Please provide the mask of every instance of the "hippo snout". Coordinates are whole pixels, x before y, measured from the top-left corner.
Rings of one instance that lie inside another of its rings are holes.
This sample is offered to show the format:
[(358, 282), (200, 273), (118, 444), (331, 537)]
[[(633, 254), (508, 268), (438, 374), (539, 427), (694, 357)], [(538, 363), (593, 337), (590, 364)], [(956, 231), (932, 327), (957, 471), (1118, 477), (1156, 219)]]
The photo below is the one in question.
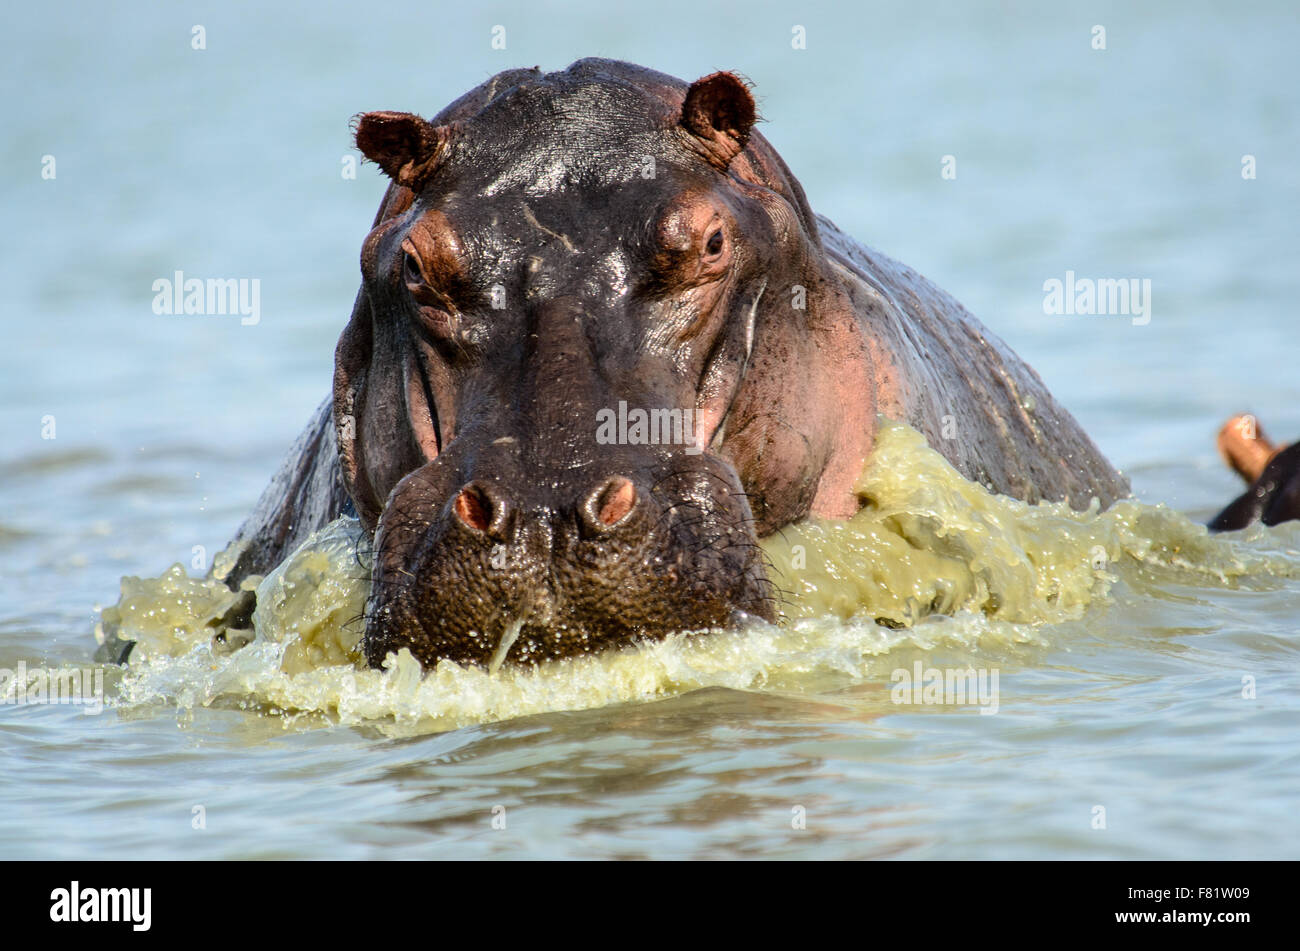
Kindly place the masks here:
[(405, 478), (393, 492), (378, 528), (372, 593), (363, 645), (369, 664), (380, 665), (389, 653), (405, 647), (427, 668), (444, 659), (494, 669), (506, 661), (529, 663), (575, 656), (644, 639), (726, 626), (738, 611), (770, 619), (772, 602), (744, 496), (726, 465), (703, 455), (662, 459), (648, 471), (543, 473), (530, 477), (497, 464), (497, 472), (451, 477), (439, 460)]

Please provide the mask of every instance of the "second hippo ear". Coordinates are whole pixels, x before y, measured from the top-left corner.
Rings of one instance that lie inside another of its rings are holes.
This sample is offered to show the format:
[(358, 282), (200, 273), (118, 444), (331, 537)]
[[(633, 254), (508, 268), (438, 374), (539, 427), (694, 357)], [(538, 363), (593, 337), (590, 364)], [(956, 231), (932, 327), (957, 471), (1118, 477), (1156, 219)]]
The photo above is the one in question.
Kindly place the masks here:
[(354, 121), (355, 144), (365, 157), (376, 163), (392, 181), (418, 193), (436, 168), (450, 138), (450, 127), (434, 125), (415, 114), (383, 111), (363, 114)]
[(724, 170), (744, 148), (757, 117), (755, 102), (744, 82), (731, 72), (718, 72), (697, 80), (688, 89), (683, 104), (680, 122), (704, 147), (711, 162)]

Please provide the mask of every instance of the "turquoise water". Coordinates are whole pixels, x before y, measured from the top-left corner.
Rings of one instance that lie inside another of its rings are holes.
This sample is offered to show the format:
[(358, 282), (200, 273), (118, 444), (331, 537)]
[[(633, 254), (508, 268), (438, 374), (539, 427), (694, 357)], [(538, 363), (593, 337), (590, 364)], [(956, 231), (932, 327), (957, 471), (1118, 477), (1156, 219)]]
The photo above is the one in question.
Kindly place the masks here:
[[(342, 5), (65, 6), (11, 10), (0, 45), (7, 118), (1, 146), (5, 344), (0, 365), (0, 668), (89, 664), (97, 608), (114, 603), (121, 575), (152, 576), (224, 545), (328, 386), (333, 346), (356, 291), (358, 250), (383, 187), (373, 166), (343, 178), (350, 115), (376, 107), (432, 112), (497, 70), (606, 54), (689, 78), (730, 67), (755, 81), (764, 128), (823, 214), (949, 289), (1028, 361), (1133, 483), (1137, 497), (1205, 520), (1240, 489), (1213, 452), (1213, 433), (1231, 412), (1254, 411), (1276, 439), (1300, 438), (1300, 374), (1295, 373), (1296, 222), (1300, 192), (1296, 10), (1282, 2), (1222, 10), (1184, 5), (899, 4), (844, 12), (829, 5), (667, 4), (612, 13), (602, 4), (401, 7), (381, 16)], [(338, 722), (197, 696), (115, 705), (120, 673), (108, 671), (109, 709), (95, 717), (63, 705), (0, 706), (0, 857), (485, 856), (1297, 857), (1300, 584), (1284, 570), (1246, 582), (1195, 578), (1133, 566), (1078, 619), (987, 626), (967, 617), (883, 647), (874, 629), (847, 625), (832, 640), (770, 641), (790, 653), (734, 679), (702, 674), (656, 696), (400, 736), (385, 722)], [(1000, 669), (1002, 702), (995, 717), (967, 708), (900, 709), (889, 701), (890, 671), (916, 662)], [(1152, 321), (1044, 316), (1042, 283), (1066, 274), (1152, 280)], [(261, 280), (260, 321), (154, 315), (152, 281), (175, 273)], [(1241, 549), (1300, 566), (1300, 534), (1289, 527), (1247, 534)], [(1093, 24), (1106, 26), (1107, 50), (1089, 48)], [(791, 49), (793, 25), (806, 26), (808, 50)], [(942, 156), (956, 157), (956, 180), (940, 177)], [(506, 50), (490, 48), (495, 24), (506, 26)], [(1256, 156), (1258, 178), (1241, 178), (1245, 154)], [(190, 48), (194, 25), (205, 27), (206, 50)], [(44, 155), (55, 157), (56, 178), (41, 178)]]

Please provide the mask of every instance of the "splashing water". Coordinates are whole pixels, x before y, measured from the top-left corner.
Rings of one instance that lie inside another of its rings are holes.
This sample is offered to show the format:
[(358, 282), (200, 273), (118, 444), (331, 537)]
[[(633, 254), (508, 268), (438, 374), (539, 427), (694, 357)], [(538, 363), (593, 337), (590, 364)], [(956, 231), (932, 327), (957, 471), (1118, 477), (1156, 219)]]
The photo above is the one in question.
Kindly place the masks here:
[[(120, 603), (105, 610), (98, 634), (136, 640), (115, 704), (124, 709), (163, 702), (181, 707), (230, 706), (296, 720), (367, 724), (394, 735), (434, 732), (541, 712), (645, 700), (712, 686), (793, 690), (828, 677), (857, 682), (881, 677), (899, 662), (886, 656), (907, 647), (928, 650), (939, 644), (975, 656), (1008, 651), (1024, 656), (1070, 630), (1067, 624), (1110, 602), (1118, 585), (1140, 596), (1171, 586), (1273, 588), (1300, 574), (1291, 533), (1256, 530), (1219, 538), (1170, 509), (1125, 500), (1104, 511), (1073, 512), (1065, 503), (1028, 506), (966, 481), (911, 428), (882, 420), (875, 451), (856, 487), (865, 507), (848, 522), (811, 521), (789, 527), (762, 542), (784, 602), (780, 625), (750, 620), (737, 630), (675, 635), (661, 641), (533, 667), (465, 667), (446, 661), (426, 674), (406, 649), (391, 658), (385, 671), (366, 669), (358, 651), (369, 573), (357, 554), (365, 536), (356, 519), (339, 519), (317, 533), (267, 577), (247, 579), (238, 593), (219, 581), (235, 553), (225, 552), (210, 578), (192, 579), (178, 563), (157, 579), (123, 578)], [(247, 645), (233, 650), (212, 636), (252, 589), (257, 593)]]

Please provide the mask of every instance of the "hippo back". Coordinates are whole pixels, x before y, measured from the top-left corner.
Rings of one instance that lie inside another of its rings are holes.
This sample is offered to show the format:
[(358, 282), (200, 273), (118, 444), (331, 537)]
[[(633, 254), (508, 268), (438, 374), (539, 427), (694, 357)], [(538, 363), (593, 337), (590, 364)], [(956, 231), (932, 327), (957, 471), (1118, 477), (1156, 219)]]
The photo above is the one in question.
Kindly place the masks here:
[(838, 278), (872, 344), (876, 378), (876, 406), (878, 413), (916, 428), (961, 474), (993, 491), (1029, 502), (1067, 500), (1075, 509), (1085, 509), (1094, 496), (1105, 507), (1130, 493), (1126, 480), (1112, 467), (1070, 413), (1057, 403), (1036, 373), (951, 296), (911, 269), (853, 240), (825, 216), (817, 216), (830, 271)]

